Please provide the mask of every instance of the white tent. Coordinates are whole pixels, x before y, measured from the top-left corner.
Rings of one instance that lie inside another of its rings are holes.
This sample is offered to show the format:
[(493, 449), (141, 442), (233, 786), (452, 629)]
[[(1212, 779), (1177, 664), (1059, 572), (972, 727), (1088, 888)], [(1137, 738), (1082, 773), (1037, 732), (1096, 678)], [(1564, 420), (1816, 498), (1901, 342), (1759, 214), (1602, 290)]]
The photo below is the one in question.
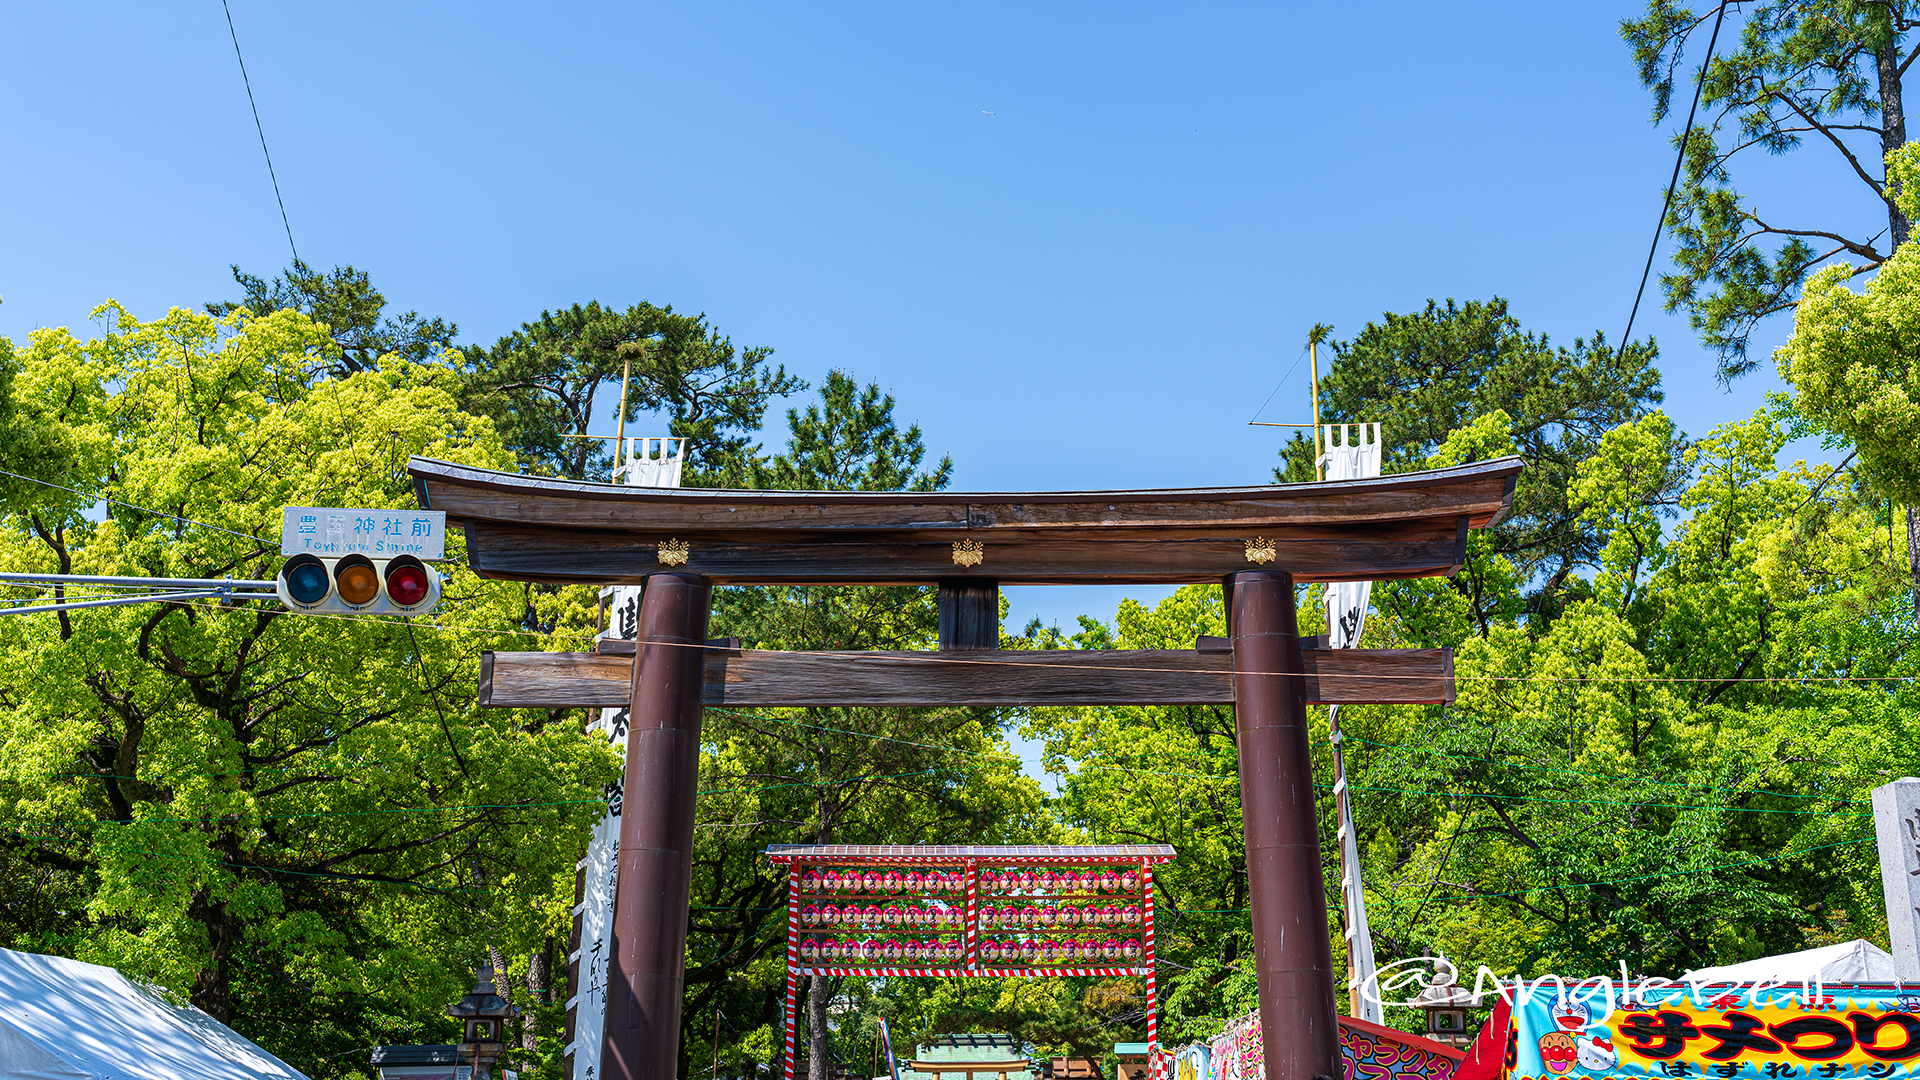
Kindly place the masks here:
[(1892, 955), (1861, 938), (1850, 942), (1752, 960), (1734, 964), (1691, 971), (1683, 978), (1699, 984), (1741, 982), (1751, 983), (1762, 979), (1785, 983), (1819, 982), (1828, 985), (1852, 983), (1894, 983), (1897, 979)]
[(58, 957), (0, 949), (0, 1076), (15, 1080), (308, 1080), (302, 1074), (193, 1006), (174, 1006), (111, 968)]

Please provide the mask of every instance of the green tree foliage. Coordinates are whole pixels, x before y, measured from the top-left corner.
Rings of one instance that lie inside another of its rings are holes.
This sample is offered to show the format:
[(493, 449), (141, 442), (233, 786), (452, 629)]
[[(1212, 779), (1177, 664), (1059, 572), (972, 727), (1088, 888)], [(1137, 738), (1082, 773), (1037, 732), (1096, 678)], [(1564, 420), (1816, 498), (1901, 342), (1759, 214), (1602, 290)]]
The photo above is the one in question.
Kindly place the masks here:
[(685, 316), (644, 302), (622, 310), (595, 302), (545, 313), (490, 346), (465, 349), (463, 408), (494, 418), (505, 442), (528, 472), (579, 479), (604, 478), (614, 463), (606, 443), (567, 436), (587, 434), (600, 409), (620, 400), (622, 371), (630, 361), (633, 379), (626, 396), (627, 423), (644, 413), (665, 413), (671, 434), (689, 438), (684, 485), (712, 487), (750, 487), (749, 475), (758, 462), (753, 434), (761, 425), (770, 400), (806, 389), (805, 382), (768, 363), (770, 347), (738, 348), (701, 316)]
[(862, 389), (847, 372), (832, 370), (820, 391), (821, 403), (808, 405), (804, 414), (792, 409), (787, 413), (791, 437), (787, 451), (755, 466), (754, 487), (793, 490), (886, 490), (937, 491), (948, 485), (952, 471), (952, 458), (944, 456), (931, 471), (917, 471), (925, 455), (921, 431), (917, 423), (902, 433), (893, 419), (894, 398), (882, 394), (877, 382)]
[[(1493, 534), (1493, 548), (1507, 557), (1530, 587), (1529, 607), (1549, 613), (1563, 603), (1576, 569), (1592, 565), (1602, 541), (1567, 490), (1578, 465), (1593, 453), (1605, 431), (1643, 414), (1662, 399), (1654, 345), (1634, 343), (1616, 351), (1598, 332), (1591, 342), (1576, 340), (1571, 350), (1523, 328), (1499, 297), (1486, 301), (1428, 303), (1424, 310), (1409, 314), (1388, 313), (1350, 340), (1332, 342), (1333, 363), (1320, 384), (1321, 413), (1327, 423), (1381, 422), (1385, 449), (1383, 472), (1417, 469), (1457, 430), (1495, 410), (1504, 410), (1510, 419), (1511, 448), (1527, 461), (1511, 514)], [(1298, 483), (1314, 478), (1313, 440), (1296, 435), (1283, 448), (1275, 480)], [(1464, 578), (1454, 584), (1492, 606), (1501, 601), (1498, 591)]]
[[(1782, 377), (1795, 388), (1794, 408), (1820, 429), (1835, 434), (1851, 444), (1860, 463), (1861, 479), (1875, 491), (1907, 507), (1908, 557), (1916, 617), (1920, 617), (1920, 517), (1920, 424), (1920, 244), (1903, 244), (1859, 294), (1847, 289), (1848, 268), (1830, 267), (1816, 274), (1803, 291), (1792, 337), (1776, 354)], [(1893, 157), (1896, 170), (1920, 164), (1919, 147), (1910, 147)], [(1910, 186), (1903, 202), (1920, 197)]]
[[(1516, 599), (1523, 572), (1493, 537), (1474, 537), (1463, 577), (1481, 584), (1495, 603), (1439, 579), (1380, 583), (1366, 647), (1454, 647), (1459, 700), (1451, 706), (1347, 706), (1341, 716), (1375, 944), (1383, 964), (1433, 951), (1502, 973), (1603, 974), (1619, 963), (1656, 975), (1885, 932), (1867, 790), (1917, 768), (1913, 638), (1883, 501), (1829, 466), (1777, 468), (1790, 419), (1764, 412), (1690, 443), (1657, 411), (1606, 430), (1568, 478), (1567, 498), (1597, 542), (1590, 573), (1555, 620), (1528, 619)], [(1164, 894), (1192, 914), (1163, 939), (1169, 964), (1163, 1030), (1198, 1036), (1253, 1004), (1242, 928), (1245, 893), (1230, 716), (1199, 709), (1048, 710), (1034, 722), (1064, 780), (1063, 814), (1094, 838), (1158, 837), (1181, 847)], [(1179, 647), (1197, 633), (1221, 633), (1217, 588), (1192, 586), (1150, 611), (1123, 603), (1114, 636), (1126, 646)], [(1424, 463), (1439, 466), (1511, 451), (1510, 418), (1496, 411), (1452, 433)], [(1329, 755), (1318, 766), (1331, 935), (1340, 949)], [(1318, 589), (1305, 590), (1302, 633), (1319, 630)], [(1677, 522), (1662, 517), (1678, 472)], [(1424, 1020), (1405, 1009), (1389, 1018), (1412, 1025)]]
[[(1853, 275), (1876, 269), (1908, 237), (1911, 216), (1897, 204), (1898, 187), (1879, 166), (1887, 153), (1906, 143), (1903, 80), (1920, 49), (1909, 41), (1920, 15), (1906, 0), (1772, 0), (1745, 10), (1737, 48), (1722, 47), (1702, 74), (1690, 58), (1704, 52), (1717, 7), (1698, 12), (1673, 0), (1649, 0), (1644, 16), (1620, 24), (1642, 81), (1654, 94), (1653, 122), (1669, 118), (1675, 89), (1691, 76), (1700, 79), (1703, 120), (1684, 148), (1684, 171), (1665, 224), (1678, 243), (1674, 273), (1661, 275), (1669, 311), (1684, 309), (1703, 342), (1716, 352), (1723, 381), (1753, 369), (1747, 342), (1761, 318), (1792, 308), (1801, 285), (1815, 268), (1841, 261)], [(1816, 211), (1766, 214), (1734, 185), (1735, 163), (1794, 152), (1808, 142), (1828, 179)]]
[[(177, 992), (317, 1077), (341, 1075), (375, 1042), (441, 1041), (444, 1005), (460, 996), (489, 946), (523, 956), (565, 925), (575, 852), (600, 804), (587, 793), (618, 774), (615, 758), (570, 725), (472, 706), (479, 650), (529, 646), (511, 630), (527, 598), (520, 587), (482, 582), (462, 569), (459, 538), (450, 538), (446, 601), (432, 618), (302, 618), (258, 602), (141, 605), (0, 618), (0, 942), (114, 965)], [(181, 577), (271, 577), (279, 559), (275, 536), (281, 505), (411, 506), (406, 460), (415, 452), (492, 468), (511, 463), (490, 421), (460, 412), (449, 373), (395, 356), (339, 378), (343, 354), (328, 328), (293, 310), (217, 317), (176, 309), (148, 323), (109, 303), (110, 331), (91, 342), (49, 328), (18, 348), (0, 339), (11, 382), (9, 437), (43, 449), (8, 466), (86, 494), (15, 481), (0, 522), (0, 565), (9, 570)], [(96, 495), (110, 499), (104, 518), (90, 513)]]
[(388, 301), (372, 284), (368, 273), (348, 265), (323, 274), (298, 259), (271, 284), (232, 265), (231, 272), (245, 294), (242, 300), (208, 303), (205, 310), (216, 317), (224, 317), (244, 308), (257, 317), (283, 310), (302, 312), (326, 328), (337, 350), (323, 370), (334, 378), (376, 369), (382, 357), (394, 355), (415, 363), (427, 363), (451, 348), (458, 326), (440, 318), (424, 318), (414, 311), (382, 317)]

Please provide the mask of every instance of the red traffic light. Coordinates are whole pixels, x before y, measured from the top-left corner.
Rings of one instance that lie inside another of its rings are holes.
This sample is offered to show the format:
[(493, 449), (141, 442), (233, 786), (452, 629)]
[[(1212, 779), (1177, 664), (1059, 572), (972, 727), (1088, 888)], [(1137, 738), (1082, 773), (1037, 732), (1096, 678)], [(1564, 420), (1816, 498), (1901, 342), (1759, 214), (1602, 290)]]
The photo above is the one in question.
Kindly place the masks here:
[(386, 568), (386, 593), (394, 604), (403, 608), (416, 606), (427, 598), (430, 590), (429, 572), (419, 561), (410, 556), (401, 556), (390, 561)]

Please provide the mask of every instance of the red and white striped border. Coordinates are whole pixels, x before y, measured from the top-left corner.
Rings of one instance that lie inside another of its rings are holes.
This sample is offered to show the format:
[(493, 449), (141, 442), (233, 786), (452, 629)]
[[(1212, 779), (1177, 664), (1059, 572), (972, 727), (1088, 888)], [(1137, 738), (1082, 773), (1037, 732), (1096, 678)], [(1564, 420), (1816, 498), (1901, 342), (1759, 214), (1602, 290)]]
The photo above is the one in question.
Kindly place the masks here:
[(1112, 977), (1149, 975), (1151, 969), (1144, 967), (1080, 968), (915, 968), (852, 967), (813, 967), (790, 969), (797, 976), (914, 977), (986, 977), (1089, 976)]
[[(837, 855), (813, 853), (781, 853), (767, 856), (772, 863), (873, 867), (920, 865), (945, 865), (959, 870), (967, 860), (953, 855), (917, 855), (883, 856)], [(989, 866), (1088, 865), (1154, 865), (1171, 861), (1172, 856), (989, 856), (976, 856), (976, 861)]]
[(1158, 1053), (1157, 1024), (1157, 997), (1155, 952), (1153, 886), (1152, 863), (1143, 860), (1141, 864), (1143, 905), (1143, 958), (1146, 978), (1145, 1001), (1149, 1063), (1149, 1080), (1163, 1080), (1162, 1062)]
[(788, 973), (784, 1006), (784, 1042), (782, 1080), (793, 1080), (795, 1073), (798, 981), (801, 971), (799, 964), (799, 902), (801, 870), (797, 864), (789, 868), (788, 937), (787, 960)]

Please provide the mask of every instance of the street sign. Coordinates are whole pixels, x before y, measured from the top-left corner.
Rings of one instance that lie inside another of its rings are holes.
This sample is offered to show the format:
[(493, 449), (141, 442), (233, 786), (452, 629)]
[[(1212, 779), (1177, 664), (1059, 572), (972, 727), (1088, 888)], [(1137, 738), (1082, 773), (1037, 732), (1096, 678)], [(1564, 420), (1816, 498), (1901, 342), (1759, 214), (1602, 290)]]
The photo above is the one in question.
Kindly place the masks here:
[(439, 511), (298, 507), (284, 507), (281, 552), (285, 556), (308, 554), (334, 559), (355, 553), (379, 560), (407, 554), (421, 560), (443, 560), (446, 513)]

